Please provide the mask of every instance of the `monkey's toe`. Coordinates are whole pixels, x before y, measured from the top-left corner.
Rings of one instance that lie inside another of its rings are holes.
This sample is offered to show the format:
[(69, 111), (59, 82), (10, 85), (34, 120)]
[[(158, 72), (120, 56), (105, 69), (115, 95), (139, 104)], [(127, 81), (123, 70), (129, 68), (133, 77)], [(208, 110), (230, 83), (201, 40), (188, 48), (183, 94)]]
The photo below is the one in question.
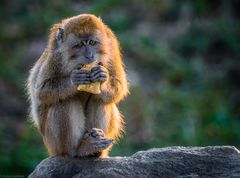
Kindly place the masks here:
[(90, 132), (91, 136), (94, 137), (104, 137), (104, 133), (102, 129), (94, 128), (92, 128)]
[(98, 152), (100, 152), (106, 149), (113, 143), (113, 139), (109, 138), (100, 137), (93, 137), (92, 138), (91, 133), (86, 133), (86, 134), (88, 137), (82, 141), (81, 145), (80, 143), (79, 151), (78, 155), (81, 156), (86, 156), (93, 155)]
[(107, 148), (113, 143), (113, 139), (109, 138), (100, 138), (99, 140), (92, 143), (95, 150), (96, 151), (101, 151)]

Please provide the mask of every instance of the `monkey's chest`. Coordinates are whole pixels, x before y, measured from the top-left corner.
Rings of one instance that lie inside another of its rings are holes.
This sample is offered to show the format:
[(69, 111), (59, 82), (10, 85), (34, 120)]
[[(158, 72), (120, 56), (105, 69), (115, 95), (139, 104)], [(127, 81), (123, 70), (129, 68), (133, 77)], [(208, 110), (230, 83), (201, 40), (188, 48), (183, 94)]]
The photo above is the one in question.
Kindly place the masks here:
[(76, 97), (77, 99), (81, 104), (81, 105), (84, 110), (87, 109), (87, 108), (89, 104), (90, 99), (91, 101), (92, 95), (92, 94), (85, 92), (79, 92), (79, 95), (78, 93)]
[(80, 92), (79, 94), (79, 98), (78, 98), (81, 104), (81, 108), (82, 106), (84, 116), (89, 119), (93, 117), (95, 118), (97, 114), (97, 113), (101, 112), (102, 113), (104, 109), (103, 105), (98, 98), (93, 95), (95, 94), (91, 94), (86, 92)]

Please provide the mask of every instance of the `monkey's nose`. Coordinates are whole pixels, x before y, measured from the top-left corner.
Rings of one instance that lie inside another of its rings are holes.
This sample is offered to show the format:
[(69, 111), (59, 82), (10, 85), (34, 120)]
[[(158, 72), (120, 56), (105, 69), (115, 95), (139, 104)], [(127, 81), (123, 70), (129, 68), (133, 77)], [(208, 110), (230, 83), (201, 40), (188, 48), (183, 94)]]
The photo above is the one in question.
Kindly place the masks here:
[(94, 58), (94, 56), (92, 55), (85, 55), (85, 58), (87, 63), (91, 63), (95, 61)]
[(94, 58), (92, 57), (86, 57), (86, 61), (87, 63), (91, 63), (94, 62)]
[(93, 55), (85, 55), (86, 59), (91, 60), (94, 58)]

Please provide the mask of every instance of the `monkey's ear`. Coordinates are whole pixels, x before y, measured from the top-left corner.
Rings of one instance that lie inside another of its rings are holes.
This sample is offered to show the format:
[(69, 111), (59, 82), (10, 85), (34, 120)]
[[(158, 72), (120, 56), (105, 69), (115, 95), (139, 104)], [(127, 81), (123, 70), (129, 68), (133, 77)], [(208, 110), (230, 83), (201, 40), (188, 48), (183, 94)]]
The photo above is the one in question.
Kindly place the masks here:
[(63, 41), (64, 29), (62, 28), (58, 28), (56, 35), (56, 40), (57, 38), (58, 43), (62, 43)]

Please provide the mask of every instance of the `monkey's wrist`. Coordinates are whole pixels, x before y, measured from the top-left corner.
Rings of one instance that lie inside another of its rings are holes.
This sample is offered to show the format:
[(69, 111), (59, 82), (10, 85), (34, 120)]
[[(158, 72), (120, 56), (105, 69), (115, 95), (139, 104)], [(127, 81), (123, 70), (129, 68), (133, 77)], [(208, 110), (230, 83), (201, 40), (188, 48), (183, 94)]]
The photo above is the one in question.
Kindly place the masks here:
[(105, 81), (101, 83), (100, 87), (101, 93), (103, 93), (107, 91), (108, 89), (107, 81)]
[(99, 98), (103, 100), (104, 100), (110, 97), (111, 93), (110, 95), (111, 92), (111, 88), (109, 86), (107, 82), (103, 82), (105, 83), (102, 83), (100, 87), (101, 93), (98, 95), (96, 96)]

